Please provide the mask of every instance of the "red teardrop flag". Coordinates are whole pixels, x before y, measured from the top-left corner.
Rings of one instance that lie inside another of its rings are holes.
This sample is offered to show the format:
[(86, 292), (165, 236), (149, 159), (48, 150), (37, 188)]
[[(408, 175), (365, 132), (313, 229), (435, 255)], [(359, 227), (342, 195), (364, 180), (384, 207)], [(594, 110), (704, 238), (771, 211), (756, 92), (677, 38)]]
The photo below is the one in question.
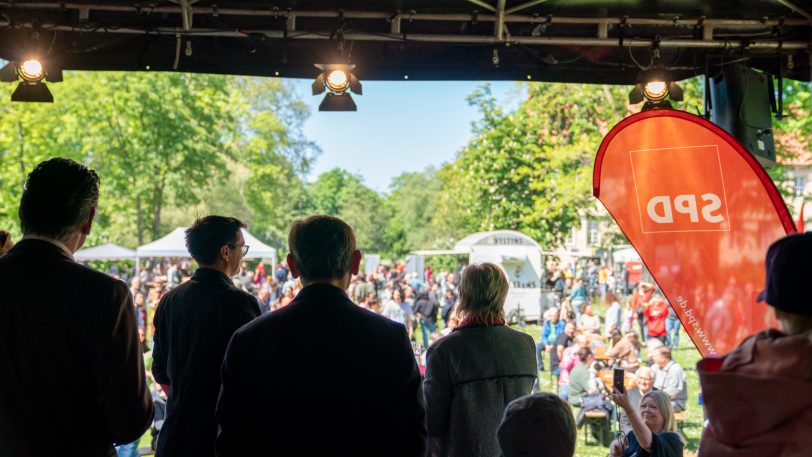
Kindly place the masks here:
[(749, 152), (727, 132), (703, 118), (672, 109), (654, 109), (630, 116), (614, 127), (604, 139), (596, 157), (593, 179), (593, 194), (602, 202), (641, 257), (703, 356), (726, 353), (747, 336), (774, 324), (765, 304), (756, 302), (757, 295), (764, 288), (764, 259), (768, 246), (780, 237), (795, 231), (792, 219), (773, 182)]

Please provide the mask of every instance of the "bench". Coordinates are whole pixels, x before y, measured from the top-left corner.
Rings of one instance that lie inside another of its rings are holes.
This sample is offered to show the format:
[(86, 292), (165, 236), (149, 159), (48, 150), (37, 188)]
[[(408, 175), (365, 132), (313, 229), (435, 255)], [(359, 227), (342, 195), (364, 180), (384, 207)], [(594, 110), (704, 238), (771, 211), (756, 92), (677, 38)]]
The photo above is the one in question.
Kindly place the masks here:
[(585, 437), (585, 444), (589, 445), (589, 434), (588, 432), (590, 424), (597, 424), (598, 428), (598, 436), (602, 438), (605, 432), (604, 428), (608, 425), (608, 416), (607, 411), (599, 410), (584, 411), (584, 421), (583, 425)]
[(677, 428), (679, 431), (683, 431), (683, 425), (687, 418), (685, 412), (675, 412), (674, 415)]

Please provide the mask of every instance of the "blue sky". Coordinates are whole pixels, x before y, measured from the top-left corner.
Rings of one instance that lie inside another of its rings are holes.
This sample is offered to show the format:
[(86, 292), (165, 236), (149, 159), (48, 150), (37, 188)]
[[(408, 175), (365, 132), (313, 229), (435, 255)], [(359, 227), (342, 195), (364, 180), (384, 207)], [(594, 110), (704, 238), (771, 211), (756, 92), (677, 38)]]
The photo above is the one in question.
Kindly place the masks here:
[[(361, 175), (369, 186), (378, 191), (386, 191), (392, 177), (406, 171), (419, 171), (430, 165), (438, 166), (453, 159), (456, 152), (467, 142), (471, 135), (471, 123), (479, 117), (477, 109), (467, 104), (466, 97), (484, 82), (472, 82), (362, 81), (364, 96), (352, 95), (358, 107), (358, 112), (318, 112), (318, 106), (324, 96), (310, 96), (311, 80), (291, 80), (302, 99), (312, 107), (312, 113), (305, 125), (305, 135), (322, 147), (322, 154), (316, 162), (309, 179), (312, 180), (322, 172), (338, 167)], [(502, 105), (514, 106), (520, 94), (515, 82), (493, 82), (492, 91)]]

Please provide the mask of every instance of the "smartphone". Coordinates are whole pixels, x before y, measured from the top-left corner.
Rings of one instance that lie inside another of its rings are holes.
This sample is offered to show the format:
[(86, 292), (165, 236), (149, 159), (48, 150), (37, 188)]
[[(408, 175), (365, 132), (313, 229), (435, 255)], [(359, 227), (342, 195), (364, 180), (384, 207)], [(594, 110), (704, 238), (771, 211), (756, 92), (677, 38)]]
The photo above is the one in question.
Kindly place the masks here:
[(614, 390), (621, 393), (625, 393), (625, 370), (621, 368), (614, 368), (613, 385)]

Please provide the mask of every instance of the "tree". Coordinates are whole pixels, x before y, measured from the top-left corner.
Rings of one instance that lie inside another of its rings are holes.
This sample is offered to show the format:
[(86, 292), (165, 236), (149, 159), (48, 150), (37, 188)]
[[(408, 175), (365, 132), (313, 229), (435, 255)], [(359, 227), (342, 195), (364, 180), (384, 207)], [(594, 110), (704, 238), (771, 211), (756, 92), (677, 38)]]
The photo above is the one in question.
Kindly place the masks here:
[[(455, 161), (443, 167), (439, 173), (443, 187), (434, 220), (439, 232), (445, 236), (456, 238), (473, 231), (504, 229), (519, 230), (547, 245), (559, 244), (572, 227), (580, 223), (580, 216), (594, 207), (595, 201), (591, 196), (592, 166), (598, 146), (611, 127), (636, 109), (627, 105), (628, 86), (542, 83), (525, 84), (526, 100), (516, 109), (507, 113), (498, 105), (486, 85), (469, 96), (469, 103), (479, 107), (482, 118), (473, 126), (473, 138), (457, 155)], [(697, 93), (696, 81), (684, 83), (688, 95)]]
[(436, 208), (436, 199), (441, 189), (441, 183), (438, 178), (437, 171), (434, 167), (429, 167), (420, 172), (405, 172), (393, 178), (389, 187), (389, 193), (385, 200), (385, 204), (389, 215), (386, 230), (386, 244), (388, 248), (388, 253), (391, 257), (400, 258), (413, 250), (432, 247), (437, 237), (432, 221)]
[(384, 233), (388, 216), (384, 207), (383, 200), (375, 191), (364, 184), (362, 178), (339, 168), (335, 168), (319, 175), (315, 181), (308, 186), (310, 201), (309, 209), (311, 213), (333, 215), (341, 218), (351, 226), (355, 232), (359, 249), (369, 252), (383, 252), (386, 248)]

